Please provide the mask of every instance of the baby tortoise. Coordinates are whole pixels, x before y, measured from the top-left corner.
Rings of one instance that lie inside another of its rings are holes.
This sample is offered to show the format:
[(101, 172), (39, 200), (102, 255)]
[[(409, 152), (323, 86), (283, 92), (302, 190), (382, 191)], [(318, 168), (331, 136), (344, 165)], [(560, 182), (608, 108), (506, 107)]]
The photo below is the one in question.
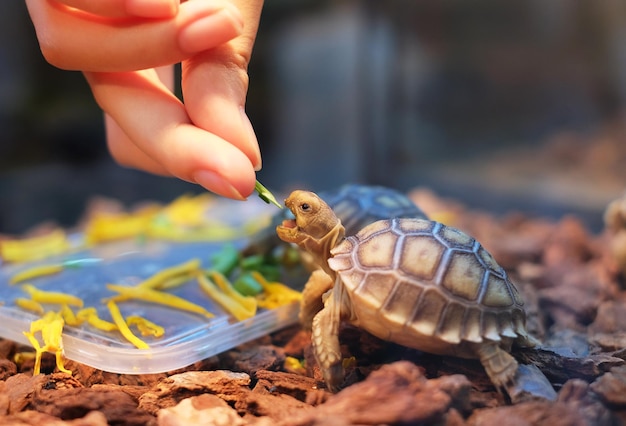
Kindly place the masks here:
[[(365, 226), (378, 220), (399, 217), (408, 217), (427, 218), (425, 214), (403, 193), (387, 187), (356, 184), (347, 184), (333, 190), (320, 192), (320, 196), (334, 211), (344, 226), (346, 235), (353, 235)], [(273, 217), (271, 225), (266, 229), (262, 230), (252, 238), (250, 243), (244, 251), (245, 255), (267, 253), (281, 243), (275, 231), (276, 226), (280, 225), (285, 219), (294, 219), (292, 214), (288, 209), (284, 209)]]
[(479, 243), (465, 233), (437, 222), (419, 218), (397, 218), (378, 221), (367, 226), (355, 235), (344, 238), (344, 228), (330, 207), (314, 193), (295, 190), (284, 202), (295, 216), (295, 220), (287, 220), (275, 230), (283, 241), (294, 243), (311, 254), (322, 269), (312, 274), (305, 287), (318, 289), (304, 293), (303, 308), (310, 302), (306, 294), (325, 290), (323, 308), (314, 314), (312, 320), (312, 342), (315, 355), (329, 389), (337, 392), (343, 381), (344, 375), (338, 335), (341, 321), (346, 321), (380, 338), (430, 353), (479, 359), (494, 385), (501, 388), (513, 381), (518, 363), (508, 352), (513, 345), (532, 347), (537, 342), (526, 333), (523, 300), (505, 272)]

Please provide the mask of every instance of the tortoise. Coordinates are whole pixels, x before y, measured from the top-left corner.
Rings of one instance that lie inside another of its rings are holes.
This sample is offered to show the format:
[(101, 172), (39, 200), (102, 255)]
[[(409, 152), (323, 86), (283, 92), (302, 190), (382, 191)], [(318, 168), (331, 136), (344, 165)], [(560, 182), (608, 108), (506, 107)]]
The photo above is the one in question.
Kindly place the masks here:
[[(345, 227), (346, 235), (353, 235), (368, 224), (378, 220), (399, 217), (417, 217), (426, 218), (425, 214), (405, 195), (401, 192), (388, 187), (357, 184), (345, 184), (334, 190), (324, 191), (319, 194), (334, 211)], [(253, 236), (249, 244), (244, 250), (245, 255), (266, 253), (270, 251), (281, 243), (275, 231), (275, 227), (279, 225), (286, 219), (293, 219), (293, 215), (287, 208), (273, 216), (270, 226)]]
[[(408, 197), (401, 192), (389, 187), (357, 184), (345, 184), (336, 189), (319, 193), (320, 195), (333, 210), (344, 226), (346, 235), (353, 235), (365, 226), (378, 220), (399, 217), (408, 217), (427, 218), (423, 211), (416, 206)], [(244, 255), (267, 253), (282, 243), (274, 229), (285, 220), (295, 218), (289, 209), (285, 209), (273, 217), (271, 226), (261, 231), (252, 238), (250, 243), (243, 251)], [(333, 284), (325, 281), (327, 286), (305, 287), (304, 296), (309, 302), (300, 309), (299, 318), (305, 329), (310, 329), (312, 319), (323, 306), (322, 296)], [(304, 266), (310, 271), (314, 271), (318, 267), (306, 252), (302, 252), (300, 257)], [(316, 276), (320, 272), (313, 272)]]
[(296, 220), (286, 220), (275, 229), (280, 239), (296, 244), (310, 253), (321, 268), (313, 273), (306, 285), (303, 301), (303, 309), (310, 301), (309, 293), (317, 296), (323, 291), (324, 306), (312, 318), (312, 343), (314, 353), (328, 388), (333, 391), (339, 390), (344, 377), (339, 341), (339, 322), (346, 321), (382, 339), (430, 353), (480, 360), (488, 376), (499, 390), (514, 382), (518, 363), (509, 352), (513, 344), (531, 348), (538, 342), (525, 331), (526, 314), (520, 294), (505, 272), (478, 241), (461, 231), (437, 222), (421, 218), (396, 218), (377, 221), (366, 226), (355, 235), (344, 237), (344, 228), (330, 207), (316, 194), (305, 191), (294, 191), (284, 202), (293, 213)]

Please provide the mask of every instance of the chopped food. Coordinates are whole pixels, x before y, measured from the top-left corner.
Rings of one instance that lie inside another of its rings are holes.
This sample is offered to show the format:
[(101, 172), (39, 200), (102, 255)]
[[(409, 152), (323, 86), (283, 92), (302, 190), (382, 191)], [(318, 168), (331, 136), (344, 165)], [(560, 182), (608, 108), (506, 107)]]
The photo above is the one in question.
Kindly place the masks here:
[(199, 259), (195, 258), (186, 262), (162, 270), (156, 273), (137, 285), (137, 287), (159, 290), (165, 287), (170, 288), (172, 287), (172, 280), (177, 281), (184, 278), (187, 280), (191, 278), (195, 272), (200, 270), (201, 263)]
[(288, 304), (301, 301), (302, 297), (301, 293), (279, 282), (270, 282), (265, 279), (262, 274), (252, 270), (252, 275), (259, 283), (263, 287), (263, 292), (258, 295), (257, 298), (259, 306), (268, 309), (273, 309)]
[[(126, 286), (111, 284), (105, 286), (110, 290), (119, 293), (123, 300), (133, 299), (153, 303), (203, 315), (208, 318), (215, 316), (203, 307), (199, 305), (170, 293), (160, 291), (145, 287), (131, 286)], [(117, 296), (113, 296), (110, 300), (117, 301)]]
[(47, 265), (43, 265), (35, 266), (31, 268), (24, 270), (12, 276), (9, 282), (11, 284), (15, 284), (21, 282), (26, 281), (43, 276), (51, 275), (56, 274), (62, 272), (64, 268), (63, 264), (49, 264)]
[(31, 299), (37, 302), (45, 304), (47, 303), (54, 304), (65, 304), (82, 308), (83, 306), (83, 300), (76, 296), (61, 292), (47, 291), (41, 290), (30, 284), (24, 284), (21, 288), (30, 295)]
[(23, 239), (4, 240), (0, 241), (0, 257), (7, 262), (24, 262), (35, 261), (66, 252), (70, 247), (66, 234), (63, 230), (56, 230), (48, 234), (41, 236)]
[(149, 349), (149, 345), (139, 338), (133, 334), (122, 315), (117, 305), (114, 300), (109, 300), (107, 304), (111, 316), (117, 327), (124, 337), (136, 347), (139, 349)]
[(240, 321), (253, 317), (256, 313), (257, 304), (255, 298), (246, 298), (233, 289), (223, 276), (217, 272), (212, 275), (213, 278), (218, 277), (217, 284), (210, 279), (205, 273), (198, 273), (197, 277), (198, 283), (202, 291), (211, 298), (236, 319)]
[(76, 312), (76, 318), (79, 324), (83, 322), (86, 322), (92, 326), (101, 330), (109, 332), (114, 331), (118, 329), (117, 325), (108, 321), (101, 319), (98, 315), (97, 311), (95, 307), (89, 307)]
[(26, 310), (42, 315), (44, 313), (44, 309), (42, 305), (38, 302), (31, 299), (21, 298), (15, 298), (15, 304), (19, 307)]
[[(54, 352), (56, 356), (56, 364), (59, 371), (72, 375), (72, 372), (64, 367), (63, 358), (63, 351), (62, 332), (64, 324), (63, 317), (58, 313), (52, 311), (45, 314), (42, 318), (31, 323), (30, 332), (24, 332), (24, 334), (35, 349), (36, 355), (34, 370), (33, 374), (36, 375), (40, 374), (41, 364), (41, 357), (44, 352)], [(43, 341), (43, 347), (34, 335), (39, 332)]]
[(162, 337), (165, 332), (164, 328), (140, 316), (136, 315), (131, 315), (126, 318), (126, 322), (128, 326), (136, 326), (140, 333), (144, 336)]

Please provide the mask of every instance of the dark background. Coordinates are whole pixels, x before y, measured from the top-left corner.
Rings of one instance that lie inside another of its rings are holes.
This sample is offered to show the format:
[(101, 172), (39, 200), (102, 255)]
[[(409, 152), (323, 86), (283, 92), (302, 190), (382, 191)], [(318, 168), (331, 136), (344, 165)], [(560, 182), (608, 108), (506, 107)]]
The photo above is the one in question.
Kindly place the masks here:
[[(350, 181), (390, 185), (405, 190), (423, 185), (472, 205), (500, 212), (519, 209), (542, 215), (580, 214), (593, 226), (598, 226), (604, 204), (623, 190), (626, 178), (605, 165), (621, 153), (586, 162), (610, 175), (594, 182), (590, 174), (583, 184), (560, 173), (565, 163), (579, 161), (588, 147), (611, 138), (614, 146), (625, 146), (621, 129), (626, 95), (626, 4), (619, 1), (461, 1), (347, 1), (267, 0), (250, 71), (251, 78), (248, 111), (260, 141), (265, 165), (258, 179), (274, 190), (284, 191), (299, 185), (318, 190)], [(0, 196), (0, 233), (19, 233), (44, 220), (54, 220), (66, 226), (75, 223), (91, 196), (104, 194), (129, 204), (146, 199), (168, 201), (183, 193), (201, 191), (192, 185), (121, 168), (111, 161), (105, 147), (102, 117), (81, 74), (56, 69), (43, 61), (23, 1), (5, 3), (0, 21)], [(525, 169), (528, 158), (554, 155), (554, 145), (558, 147), (559, 168), (547, 162)], [(499, 168), (497, 183), (490, 170)]]

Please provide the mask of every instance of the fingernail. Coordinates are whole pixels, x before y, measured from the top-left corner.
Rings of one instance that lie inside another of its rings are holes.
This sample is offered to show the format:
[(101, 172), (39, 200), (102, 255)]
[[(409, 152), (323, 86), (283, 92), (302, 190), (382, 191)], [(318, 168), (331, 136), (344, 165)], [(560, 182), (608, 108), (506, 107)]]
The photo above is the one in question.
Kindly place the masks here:
[(243, 125), (247, 132), (248, 136), (248, 141), (249, 145), (253, 148), (254, 152), (254, 157), (251, 161), (253, 165), (255, 171), (260, 171), (262, 167), (262, 159), (259, 144), (255, 133), (252, 125), (243, 107), (240, 107), (240, 112), (242, 119)]
[(214, 172), (206, 170), (202, 170), (193, 174), (192, 179), (193, 177), (194, 182), (213, 192), (226, 197), (242, 201), (246, 199), (236, 188), (221, 176)]
[(179, 44), (182, 49), (188, 52), (197, 52), (209, 49), (215, 47), (236, 37), (242, 33), (244, 24), (243, 19), (239, 11), (233, 6), (227, 6), (210, 14), (192, 22), (181, 30), (179, 36)]

